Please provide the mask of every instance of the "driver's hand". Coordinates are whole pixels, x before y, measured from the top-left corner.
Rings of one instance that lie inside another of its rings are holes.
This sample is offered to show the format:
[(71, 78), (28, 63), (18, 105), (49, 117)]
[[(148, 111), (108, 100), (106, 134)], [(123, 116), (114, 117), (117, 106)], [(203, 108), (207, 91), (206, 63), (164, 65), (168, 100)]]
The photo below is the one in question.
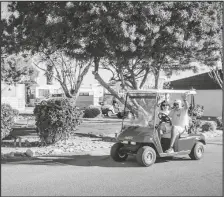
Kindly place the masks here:
[(182, 99), (185, 100), (187, 99), (188, 93), (184, 93), (183, 95), (182, 93)]

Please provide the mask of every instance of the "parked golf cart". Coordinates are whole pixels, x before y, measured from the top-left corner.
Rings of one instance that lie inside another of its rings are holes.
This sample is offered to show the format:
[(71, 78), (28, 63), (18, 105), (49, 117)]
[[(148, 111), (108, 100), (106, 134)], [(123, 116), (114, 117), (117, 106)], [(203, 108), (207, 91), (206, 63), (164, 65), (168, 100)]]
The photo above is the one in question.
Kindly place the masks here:
[(105, 116), (112, 117), (113, 115), (117, 115), (116, 116), (121, 119), (123, 118), (126, 118), (129, 114), (130, 111), (128, 110), (124, 111), (124, 107), (121, 106), (115, 107), (112, 105), (108, 105), (110, 104), (103, 105), (101, 102), (100, 105), (101, 103), (101, 108), (102, 114), (107, 115)]
[[(159, 99), (166, 94), (170, 94), (170, 102), (176, 98), (175, 96), (181, 96), (181, 94), (188, 92), (192, 97), (196, 94), (196, 90), (159, 90), (151, 89), (153, 90), (141, 91), (131, 91), (127, 92), (126, 97), (125, 109), (128, 98), (129, 99), (133, 99), (139, 106), (139, 114), (138, 119), (126, 120), (123, 119), (122, 124), (121, 132), (117, 138), (117, 143), (112, 146), (110, 154), (114, 161), (121, 162), (126, 160), (129, 155), (135, 155), (138, 163), (143, 166), (149, 166), (155, 163), (157, 158), (166, 157), (171, 157), (179, 155), (189, 155), (191, 159), (198, 160), (202, 158), (204, 152), (205, 138), (202, 134), (194, 134), (189, 131), (182, 135), (177, 138), (174, 144), (174, 153), (164, 153), (169, 147), (171, 139), (171, 135), (162, 135), (161, 137), (156, 123), (161, 124), (161, 122), (171, 122), (170, 118), (164, 114), (158, 113), (159, 109), (158, 105)], [(159, 117), (160, 121), (157, 120)]]
[(114, 113), (114, 109), (113, 105), (106, 104), (106, 105), (102, 103), (99, 104), (101, 104), (101, 108), (102, 114), (107, 116), (110, 117), (116, 113)]

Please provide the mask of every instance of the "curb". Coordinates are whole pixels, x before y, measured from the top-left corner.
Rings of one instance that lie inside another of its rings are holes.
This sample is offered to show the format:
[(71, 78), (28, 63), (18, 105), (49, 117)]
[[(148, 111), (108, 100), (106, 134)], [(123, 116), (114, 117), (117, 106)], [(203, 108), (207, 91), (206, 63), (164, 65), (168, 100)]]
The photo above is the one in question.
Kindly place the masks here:
[(214, 142), (207, 142), (206, 144), (221, 145), (222, 147), (223, 143), (215, 142)]

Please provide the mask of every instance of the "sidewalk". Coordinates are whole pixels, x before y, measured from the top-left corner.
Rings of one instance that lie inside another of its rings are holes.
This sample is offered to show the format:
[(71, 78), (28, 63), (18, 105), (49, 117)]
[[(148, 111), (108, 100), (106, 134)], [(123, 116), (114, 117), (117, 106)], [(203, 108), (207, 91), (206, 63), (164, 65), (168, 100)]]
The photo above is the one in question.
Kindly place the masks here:
[(215, 137), (206, 139), (206, 143), (208, 144), (212, 144), (223, 145), (223, 136), (217, 136)]

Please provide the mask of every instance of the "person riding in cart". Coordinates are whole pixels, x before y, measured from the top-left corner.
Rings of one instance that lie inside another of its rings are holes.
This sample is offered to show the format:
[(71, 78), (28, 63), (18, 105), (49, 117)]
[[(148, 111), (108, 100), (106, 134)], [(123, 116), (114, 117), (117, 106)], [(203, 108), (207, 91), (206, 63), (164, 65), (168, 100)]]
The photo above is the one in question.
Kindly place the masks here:
[[(172, 122), (171, 133), (171, 137), (170, 148), (166, 151), (164, 152), (169, 153), (175, 152), (174, 151), (173, 146), (176, 139), (179, 136), (188, 130), (189, 124), (189, 118), (188, 114), (189, 104), (187, 100), (187, 93), (186, 93), (182, 95), (183, 103), (184, 101), (184, 106), (182, 106), (182, 103), (180, 99), (175, 100), (173, 105), (174, 107), (169, 113), (168, 115), (170, 118)], [(167, 99), (166, 102), (168, 102)], [(165, 98), (167, 98), (166, 96)]]

